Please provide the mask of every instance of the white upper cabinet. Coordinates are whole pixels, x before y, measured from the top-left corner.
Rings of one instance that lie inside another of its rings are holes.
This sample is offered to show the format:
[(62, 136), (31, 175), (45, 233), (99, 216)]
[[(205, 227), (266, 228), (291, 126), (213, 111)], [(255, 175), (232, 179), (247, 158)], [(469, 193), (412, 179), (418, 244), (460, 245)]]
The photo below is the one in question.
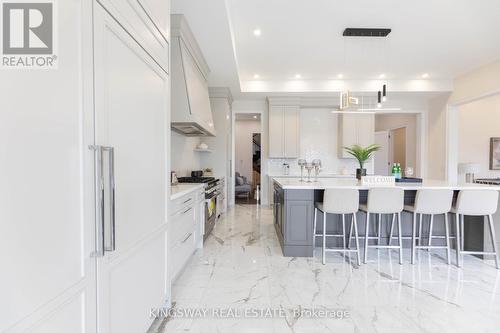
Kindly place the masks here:
[(284, 157), (284, 117), (283, 113), (284, 111), (282, 106), (270, 106), (269, 111), (269, 158), (278, 157)]
[(340, 114), (338, 120), (338, 144), (339, 142), (338, 152), (339, 158), (354, 158), (347, 153), (344, 148), (357, 144), (364, 147), (374, 143), (374, 114)]
[(283, 114), (284, 122), (284, 157), (289, 158), (295, 158), (299, 157), (300, 148), (299, 144), (299, 126), (300, 108), (297, 106), (285, 106)]
[(269, 158), (295, 158), (299, 157), (300, 151), (300, 144), (299, 140), (300, 136), (299, 120), (300, 116), (300, 108), (297, 103), (294, 105), (282, 105), (288, 103), (278, 103), (274, 104), (274, 100), (270, 100), (269, 109)]
[(162, 68), (165, 72), (169, 73), (170, 22), (170, 1), (146, 0), (98, 0), (106, 9), (127, 31), (155, 60)]

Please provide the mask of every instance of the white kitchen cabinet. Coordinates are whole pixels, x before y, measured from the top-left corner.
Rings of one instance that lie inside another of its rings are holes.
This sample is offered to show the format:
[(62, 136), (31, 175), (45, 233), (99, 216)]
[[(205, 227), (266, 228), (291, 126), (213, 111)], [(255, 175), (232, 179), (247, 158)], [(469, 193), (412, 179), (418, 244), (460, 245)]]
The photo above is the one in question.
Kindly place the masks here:
[[(91, 256), (95, 244), (93, 227), (94, 219), (93, 202), (87, 189), (93, 188), (93, 162), (86, 158), (90, 152), (83, 141), (88, 135), (92, 135), (92, 98), (90, 92), (82, 88), (93, 81), (90, 73), (81, 67), (91, 57), (92, 42), (88, 35), (82, 33), (83, 26), (91, 30), (91, 1), (56, 1), (57, 11), (55, 18), (59, 24), (57, 32), (59, 64), (57, 69), (32, 70), (22, 69), (3, 70), (0, 79), (3, 92), (0, 102), (0, 184), (0, 261), (1, 265), (0, 284), (0, 333), (25, 332), (35, 333), (50, 332), (95, 333), (96, 307), (95, 261)], [(89, 79), (84, 83), (83, 76)], [(90, 102), (83, 105), (82, 100)]]
[(164, 0), (98, 0), (106, 9), (135, 40), (141, 44), (144, 48), (166, 72), (169, 72), (170, 38), (170, 1)]
[(168, 257), (169, 263), (168, 268), (168, 272), (170, 283), (174, 281), (182, 270), (189, 259), (200, 243), (200, 238), (202, 245), (203, 237), (202, 218), (204, 216), (201, 209), (201, 198), (204, 197), (204, 191), (198, 188), (170, 202), (170, 213), (168, 225)]
[(299, 157), (300, 150), (299, 145), (299, 127), (300, 111), (299, 107), (291, 106), (285, 106), (283, 114), (284, 118), (284, 158), (295, 158)]
[[(107, 250), (97, 257), (97, 268), (98, 326), (100, 332), (116, 333), (121, 332), (145, 332), (153, 319), (143, 316), (143, 309), (162, 306), (168, 298), (166, 284), (167, 279), (165, 266), (167, 261), (165, 250), (167, 224), (165, 216), (166, 196), (166, 161), (165, 157), (169, 102), (168, 94), (169, 82), (168, 74), (148, 52), (100, 5), (95, 5), (94, 12), (95, 145), (114, 147), (114, 168), (110, 167), (111, 153), (107, 151), (100, 157), (104, 163), (103, 171), (104, 185), (95, 187), (104, 189), (96, 192), (97, 199), (104, 191), (105, 217), (96, 221), (102, 224), (102, 237), (97, 233)], [(114, 189), (107, 183), (111, 173), (114, 169)], [(114, 208), (115, 214), (114, 224), (110, 213)], [(114, 206), (111, 199), (113, 192), (115, 197)]]
[(284, 153), (284, 127), (283, 106), (270, 106), (269, 111), (269, 157), (274, 158), (283, 157)]
[[(125, 333), (146, 332), (152, 320), (147, 314), (150, 308), (163, 306), (166, 299), (166, 176), (169, 172), (166, 157), (169, 145), (169, 78), (164, 65), (168, 59), (169, 49), (161, 46), (162, 51), (139, 37), (138, 31), (155, 31), (155, 24), (144, 17), (140, 25), (112, 6), (111, 1), (58, 1), (56, 14), (59, 64), (57, 70), (29, 71), (5, 71), (0, 78), (1, 84), (9, 89), (0, 101), (0, 149), (2, 153), (0, 199), (0, 261), (3, 265), (0, 280), (0, 332), (11, 333), (18, 332)], [(98, 146), (114, 147), (114, 168), (110, 163), (111, 149), (102, 150)], [(115, 229), (111, 224), (113, 192), (115, 205)], [(169, 1), (151, 0), (148, 6), (163, 5)], [(138, 1), (127, 1), (127, 5), (137, 7)], [(113, 169), (115, 177), (114, 187), (110, 176)]]
[(355, 144), (365, 147), (374, 143), (374, 114), (340, 114), (338, 117), (338, 152), (339, 158), (354, 158), (345, 151), (344, 147), (349, 147)]
[(300, 153), (300, 146), (299, 142), (300, 132), (299, 126), (300, 110), (300, 106), (290, 106), (270, 105), (269, 110), (269, 158), (297, 158)]

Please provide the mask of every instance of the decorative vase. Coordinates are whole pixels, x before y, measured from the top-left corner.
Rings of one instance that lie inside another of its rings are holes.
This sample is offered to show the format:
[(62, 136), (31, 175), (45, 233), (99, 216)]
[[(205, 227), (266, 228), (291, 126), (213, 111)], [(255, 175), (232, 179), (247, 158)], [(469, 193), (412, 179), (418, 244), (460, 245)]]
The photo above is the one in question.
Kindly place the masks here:
[(356, 169), (356, 178), (360, 181), (362, 176), (366, 176), (366, 169), (362, 168), (364, 169), (357, 168), (359, 169)]

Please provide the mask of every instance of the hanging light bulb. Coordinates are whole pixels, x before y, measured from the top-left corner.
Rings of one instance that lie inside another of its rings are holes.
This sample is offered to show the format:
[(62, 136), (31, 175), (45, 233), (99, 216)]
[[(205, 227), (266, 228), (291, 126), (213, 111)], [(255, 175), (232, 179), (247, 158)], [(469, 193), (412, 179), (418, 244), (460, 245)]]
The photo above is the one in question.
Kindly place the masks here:
[(385, 83), (383, 86), (382, 98), (382, 102), (386, 102), (387, 98), (387, 94), (386, 85)]
[(382, 95), (381, 91), (378, 91), (378, 97), (377, 104), (377, 108), (381, 108), (382, 104), (381, 95)]

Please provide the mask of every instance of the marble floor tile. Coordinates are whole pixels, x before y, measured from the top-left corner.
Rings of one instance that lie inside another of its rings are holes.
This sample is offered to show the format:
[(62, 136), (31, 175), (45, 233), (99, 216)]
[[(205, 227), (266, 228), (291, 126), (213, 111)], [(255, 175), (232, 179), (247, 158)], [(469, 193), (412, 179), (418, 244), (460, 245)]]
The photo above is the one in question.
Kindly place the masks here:
[[(327, 253), (327, 265), (321, 264), (321, 250), (316, 248), (314, 258), (283, 257), (273, 224), (273, 210), (250, 205), (238, 205), (217, 223), (213, 233), (206, 241), (204, 247), (196, 252), (173, 286), (172, 299), (177, 309), (203, 309), (213, 314), (194, 318), (168, 318), (164, 332), (291, 332), (295, 333), (316, 332), (500, 332), (500, 271), (496, 270), (492, 260), (483, 261), (471, 256), (465, 256), (463, 269), (447, 264), (444, 250), (419, 251), (416, 264), (411, 266), (409, 249), (404, 251), (404, 265), (399, 265), (397, 251), (370, 249), (368, 263), (357, 266), (354, 254)], [(452, 263), (456, 259), (452, 252)]]

